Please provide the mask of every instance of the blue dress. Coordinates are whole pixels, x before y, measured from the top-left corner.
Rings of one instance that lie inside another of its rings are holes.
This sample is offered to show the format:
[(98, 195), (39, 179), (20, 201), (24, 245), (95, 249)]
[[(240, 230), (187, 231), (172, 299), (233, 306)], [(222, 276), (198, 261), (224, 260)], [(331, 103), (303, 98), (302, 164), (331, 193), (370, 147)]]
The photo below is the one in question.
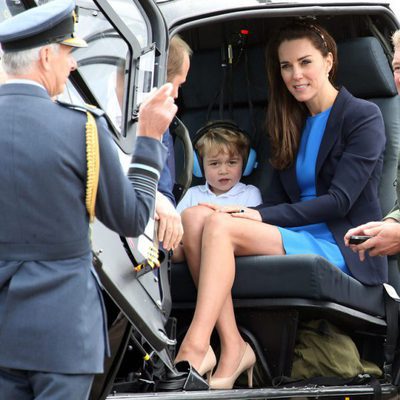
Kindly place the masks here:
[[(351, 275), (340, 250), (331, 232), (326, 223), (318, 223), (303, 226), (286, 228), (278, 227), (282, 237), (283, 244), (286, 254), (314, 254), (321, 255), (348, 275)], [(305, 201), (310, 200), (316, 197), (315, 176), (316, 161), (319, 149), (331, 108), (330, 108), (316, 115), (308, 117), (302, 135), (296, 162), (296, 169), (297, 179), (301, 193), (300, 196), (300, 201)]]

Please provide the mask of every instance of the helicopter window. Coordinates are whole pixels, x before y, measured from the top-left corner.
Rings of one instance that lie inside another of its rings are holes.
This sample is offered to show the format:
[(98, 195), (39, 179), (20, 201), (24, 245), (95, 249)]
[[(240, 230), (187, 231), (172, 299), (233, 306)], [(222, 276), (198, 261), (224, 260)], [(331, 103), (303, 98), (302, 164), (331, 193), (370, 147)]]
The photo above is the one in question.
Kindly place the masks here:
[[(129, 116), (128, 107), (132, 102), (132, 95), (130, 101), (127, 96), (128, 88), (134, 86), (134, 76), (130, 74), (131, 67), (134, 62), (141, 54), (143, 49), (148, 49), (149, 36), (148, 25), (141, 12), (132, 0), (110, 0), (104, 5), (102, 1), (97, 2), (90, 0), (77, 0), (77, 21), (75, 29), (76, 35), (84, 39), (88, 44), (88, 48), (74, 48), (73, 54), (78, 66), (78, 71), (90, 91), (92, 96), (96, 99), (97, 105), (105, 111), (117, 134), (125, 131), (127, 119), (122, 116)], [(71, 85), (67, 85), (64, 93), (60, 96), (60, 100), (68, 102), (82, 103), (83, 101)], [(101, 4), (107, 8), (107, 14), (114, 13), (114, 18), (106, 18), (101, 9)], [(54, 0), (36, 0), (37, 5), (41, 5)]]
[(76, 49), (74, 54), (78, 64), (78, 69), (101, 107), (107, 114), (117, 132), (126, 132), (126, 125), (131, 115), (129, 111), (132, 107), (132, 96), (127, 95), (129, 89), (135, 86), (135, 76), (129, 72), (136, 72), (132, 66), (141, 53), (141, 49), (148, 47), (149, 35), (147, 24), (140, 12), (132, 0), (112, 0), (107, 2), (107, 7), (116, 14), (114, 20), (120, 21), (115, 28), (93, 2), (89, 0), (81, 0), (77, 2), (79, 9), (79, 17), (76, 31), (78, 36), (83, 37), (88, 43), (88, 48)]

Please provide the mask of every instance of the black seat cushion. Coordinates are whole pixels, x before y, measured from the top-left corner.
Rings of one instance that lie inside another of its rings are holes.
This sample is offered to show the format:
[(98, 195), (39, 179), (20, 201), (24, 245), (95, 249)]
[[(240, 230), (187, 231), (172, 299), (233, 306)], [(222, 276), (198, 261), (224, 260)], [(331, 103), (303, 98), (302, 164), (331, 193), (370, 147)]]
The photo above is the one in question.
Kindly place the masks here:
[[(293, 255), (291, 256), (257, 256), (237, 258), (236, 277), (232, 292), (234, 299), (306, 299), (323, 302), (330, 302), (351, 308), (373, 316), (385, 316), (383, 286), (372, 287), (364, 285), (339, 270), (322, 257), (313, 255)], [(353, 95), (374, 101), (380, 108), (384, 118), (387, 138), (382, 179), (379, 192), (383, 214), (387, 213), (394, 203), (396, 196), (394, 183), (396, 178), (399, 148), (400, 114), (395, 111), (399, 109), (400, 100), (394, 84), (390, 64), (378, 40), (374, 37), (363, 37), (349, 40), (338, 44), (339, 66), (337, 84), (346, 86)], [(201, 124), (217, 84), (198, 84), (198, 78), (196, 74), (196, 95), (191, 98), (192, 88), (185, 86), (184, 94), (186, 108), (183, 120), (193, 129)], [(195, 303), (196, 291), (185, 263), (172, 266), (172, 295), (174, 303)], [(246, 90), (235, 92), (236, 96), (240, 93), (243, 98), (234, 98), (234, 110), (240, 109), (242, 113), (237, 115), (237, 123), (249, 129), (249, 114), (245, 112)], [(197, 68), (204, 68), (203, 75), (204, 80), (215, 79), (209, 68), (212, 59), (218, 60), (218, 54), (203, 53), (197, 60), (200, 64)], [(264, 192), (269, 190), (267, 163), (260, 163), (257, 177), (262, 182), (251, 182), (259, 185)], [(400, 281), (395, 259), (390, 264), (389, 282), (400, 288)], [(263, 86), (252, 99), (260, 103), (267, 100), (267, 87)], [(258, 106), (256, 115), (261, 122), (264, 109)], [(263, 154), (267, 161), (267, 152), (258, 152), (260, 162)], [(254, 49), (254, 55), (261, 50)]]
[[(332, 302), (343, 305), (374, 316), (384, 316), (383, 286), (366, 286), (334, 267), (322, 257), (314, 255), (289, 255), (287, 256), (253, 256), (236, 258), (236, 274), (232, 293), (234, 299), (297, 298)], [(185, 262), (172, 265), (172, 298), (174, 303), (194, 303), (196, 298), (196, 290)]]

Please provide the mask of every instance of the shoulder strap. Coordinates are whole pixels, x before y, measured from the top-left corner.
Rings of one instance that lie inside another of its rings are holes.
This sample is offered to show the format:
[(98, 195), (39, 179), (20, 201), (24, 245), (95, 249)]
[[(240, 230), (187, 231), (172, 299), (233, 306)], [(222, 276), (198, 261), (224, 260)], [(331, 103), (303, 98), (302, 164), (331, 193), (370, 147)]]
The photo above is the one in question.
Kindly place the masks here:
[(88, 112), (92, 113), (95, 117), (100, 117), (104, 115), (105, 114), (103, 110), (87, 103), (78, 105), (65, 102), (59, 100), (55, 101), (60, 105), (73, 110), (84, 112)]
[(99, 146), (97, 126), (95, 119), (90, 111), (86, 111), (87, 116), (86, 131), (86, 149), (87, 171), (86, 191), (85, 200), (86, 207), (89, 217), (90, 222), (93, 222), (95, 215), (95, 209), (97, 192), (99, 179), (100, 161)]

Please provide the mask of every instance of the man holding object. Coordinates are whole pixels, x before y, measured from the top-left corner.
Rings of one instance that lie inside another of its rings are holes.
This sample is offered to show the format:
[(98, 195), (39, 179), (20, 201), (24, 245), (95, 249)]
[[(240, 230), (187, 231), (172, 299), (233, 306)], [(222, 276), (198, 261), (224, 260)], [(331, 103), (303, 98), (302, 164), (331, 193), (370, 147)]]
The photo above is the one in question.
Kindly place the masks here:
[(120, 235), (133, 237), (143, 233), (154, 205), (158, 179), (166, 157), (166, 149), (160, 140), (177, 110), (172, 94), (172, 84), (166, 84), (152, 94), (141, 104), (137, 137), (128, 176), (123, 173), (116, 148), (101, 111), (91, 108), (70, 106), (53, 101), (54, 97), (62, 93), (70, 73), (78, 66), (71, 53), (72, 47), (85, 47), (86, 42), (74, 36), (74, 0), (56, 0), (21, 13), (0, 24), (0, 42), (3, 50), (2, 63), (8, 78), (0, 88), (0, 117), (2, 124), (0, 139), (0, 320), (0, 397), (5, 399), (84, 400), (88, 398), (94, 374), (103, 372), (104, 355), (109, 352), (103, 302), (98, 278), (93, 268), (89, 235), (89, 210), (85, 201), (90, 183), (87, 172), (86, 147), (86, 124), (93, 114), (92, 128), (97, 126), (100, 158), (100, 170), (97, 194), (93, 206), (97, 218)]

